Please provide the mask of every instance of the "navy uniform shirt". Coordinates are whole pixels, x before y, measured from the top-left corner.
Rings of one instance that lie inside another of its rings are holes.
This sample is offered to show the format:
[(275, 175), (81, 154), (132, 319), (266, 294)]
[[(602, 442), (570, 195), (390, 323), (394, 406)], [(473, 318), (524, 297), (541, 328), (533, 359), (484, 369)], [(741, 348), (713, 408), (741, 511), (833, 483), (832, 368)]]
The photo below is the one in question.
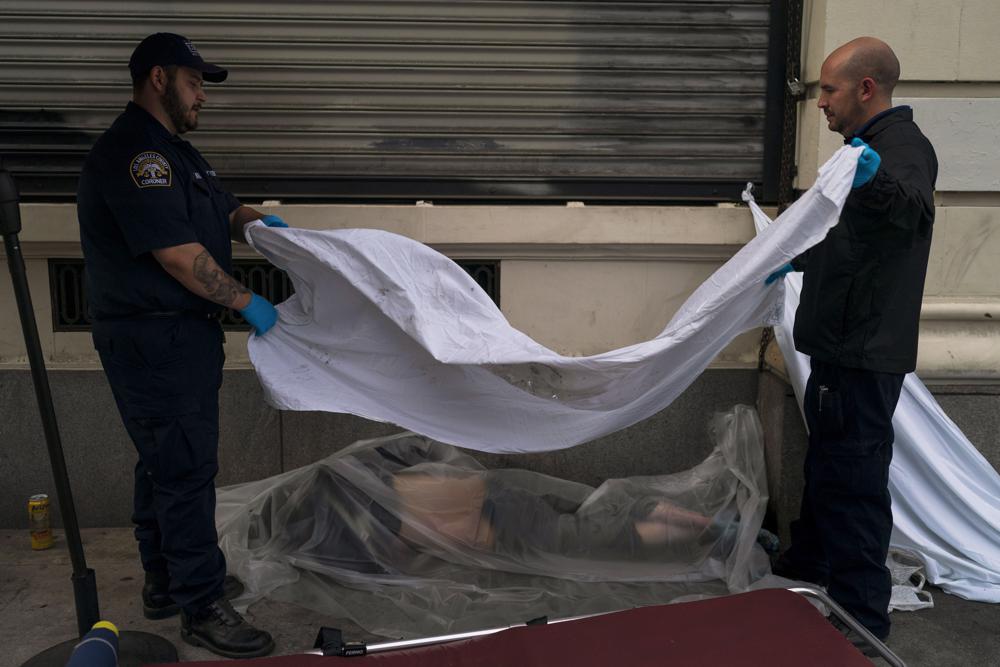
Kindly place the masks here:
[(192, 293), (162, 268), (150, 251), (194, 242), (201, 243), (225, 272), (231, 272), (230, 213), (240, 206), (239, 201), (222, 187), (210, 165), (190, 143), (171, 133), (144, 109), (132, 102), (95, 144), (85, 162), (80, 178), (77, 202), (83, 253), (85, 257), (90, 314), (93, 319), (113, 319), (155, 312), (188, 311), (214, 313), (223, 308)]

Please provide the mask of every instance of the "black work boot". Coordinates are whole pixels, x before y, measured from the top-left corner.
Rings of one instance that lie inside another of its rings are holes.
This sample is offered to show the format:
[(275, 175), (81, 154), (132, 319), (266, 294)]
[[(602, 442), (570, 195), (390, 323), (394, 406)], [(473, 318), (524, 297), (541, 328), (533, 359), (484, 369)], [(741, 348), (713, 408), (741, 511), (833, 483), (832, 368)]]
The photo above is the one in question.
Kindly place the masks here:
[[(853, 644), (861, 653), (867, 657), (879, 657), (881, 654), (878, 648), (868, 642), (863, 636), (856, 632), (846, 623), (839, 618), (831, 614), (827, 620)], [(888, 639), (888, 633), (883, 637), (875, 636), (884, 642)]]
[(181, 636), (184, 641), (194, 646), (203, 647), (216, 654), (231, 658), (247, 658), (263, 656), (272, 652), (275, 645), (270, 634), (253, 626), (234, 610), (230, 603), (224, 599), (220, 599), (203, 607), (195, 613), (190, 614), (185, 611), (181, 612)]
[[(142, 591), (143, 614), (147, 619), (156, 620), (171, 617), (179, 613), (180, 609), (169, 594), (169, 574), (157, 572), (146, 572), (144, 585)], [(224, 581), (223, 596), (226, 600), (231, 600), (239, 596), (245, 590), (243, 585), (237, 578), (227, 574)]]
[(179, 612), (179, 606), (175, 604), (168, 592), (169, 586), (169, 575), (165, 572), (146, 572), (141, 595), (143, 607), (143, 614), (147, 619), (156, 620), (173, 616)]
[(772, 573), (777, 576), (796, 581), (803, 581), (812, 584), (821, 588), (825, 588), (828, 584), (828, 575), (804, 568), (789, 557), (788, 550), (776, 560), (772, 566)]

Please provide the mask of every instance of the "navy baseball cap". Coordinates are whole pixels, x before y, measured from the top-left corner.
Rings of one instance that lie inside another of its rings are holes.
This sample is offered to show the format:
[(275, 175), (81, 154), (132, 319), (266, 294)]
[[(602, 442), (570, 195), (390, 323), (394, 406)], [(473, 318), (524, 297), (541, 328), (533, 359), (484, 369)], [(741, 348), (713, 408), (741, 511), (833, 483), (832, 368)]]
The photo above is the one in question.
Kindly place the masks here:
[(200, 71), (204, 79), (211, 82), (223, 82), (229, 74), (227, 70), (216, 65), (205, 62), (192, 42), (183, 36), (171, 33), (155, 33), (144, 38), (134, 50), (129, 62), (129, 68), (133, 78), (149, 72), (154, 66), (166, 66), (175, 65), (187, 67)]

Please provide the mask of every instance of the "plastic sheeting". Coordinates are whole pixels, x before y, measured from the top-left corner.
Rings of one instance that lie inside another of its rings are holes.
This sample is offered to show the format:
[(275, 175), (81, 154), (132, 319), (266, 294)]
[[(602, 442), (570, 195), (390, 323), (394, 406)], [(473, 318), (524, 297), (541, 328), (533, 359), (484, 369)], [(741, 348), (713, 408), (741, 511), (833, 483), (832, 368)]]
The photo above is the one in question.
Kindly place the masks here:
[[(889, 482), (893, 503), (892, 547), (918, 555), (926, 567), (928, 579), (948, 592), (972, 600), (1000, 603), (1000, 475), (944, 412), (915, 373), (906, 375), (893, 420), (895, 439)], [(785, 278), (784, 319), (774, 330), (800, 407), (809, 371), (809, 358), (795, 350), (792, 333), (802, 282), (801, 273), (789, 273)], [(744, 195), (760, 234), (767, 234), (771, 221), (755, 203), (749, 190)]]
[(913, 554), (896, 549), (890, 549), (887, 559), (892, 585), (889, 607), (890, 610), (913, 611), (934, 607), (933, 595), (923, 588), (927, 581), (923, 561), (918, 555)]
[(769, 572), (768, 558), (756, 542), (767, 499), (760, 424), (752, 407), (739, 406), (714, 418), (709, 429), (715, 448), (697, 467), (675, 474), (609, 480), (597, 488), (517, 469), (486, 469), (460, 449), (409, 433), (359, 442), (313, 464), (267, 479), (218, 490), (217, 524), (229, 571), (243, 580), (247, 590), (236, 604), (248, 604), (265, 595), (331, 614), (346, 615), (371, 632), (389, 636), (423, 636), (524, 622), (540, 616), (567, 617), (743, 590)]
[(281, 409), (345, 412), (394, 423), (438, 440), (484, 451), (507, 452), (541, 451), (572, 446), (624, 428), (664, 409), (703, 371), (719, 351), (740, 332), (781, 321), (782, 284), (763, 285), (764, 277), (821, 239), (836, 222), (850, 187), (860, 148), (842, 147), (821, 169), (815, 185), (780, 217), (781, 223), (764, 230), (700, 286), (655, 339), (593, 356), (575, 358), (558, 355), (512, 327), (489, 298), (459, 266), (434, 250), (404, 237), (377, 230), (318, 230), (269, 228), (258, 222), (247, 227), (247, 238), (256, 249), (291, 275), (297, 292), (278, 307), (279, 321), (266, 336), (249, 338), (249, 354), (270, 403)]

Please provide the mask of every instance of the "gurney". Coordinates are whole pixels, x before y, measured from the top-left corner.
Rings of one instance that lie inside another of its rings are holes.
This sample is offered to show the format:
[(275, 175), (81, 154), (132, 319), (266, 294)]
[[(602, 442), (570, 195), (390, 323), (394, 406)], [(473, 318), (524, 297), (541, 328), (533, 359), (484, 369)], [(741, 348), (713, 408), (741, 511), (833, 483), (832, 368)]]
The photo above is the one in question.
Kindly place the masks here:
[[(370, 645), (340, 641), (339, 632), (321, 631), (317, 642), (323, 645), (307, 653), (249, 660), (242, 663), (256, 667), (313, 667), (355, 661), (359, 664), (397, 665), (403, 667), (474, 665), (485, 667), (516, 665), (523, 667), (570, 664), (582, 667), (618, 664), (631, 667), (651, 666), (722, 665), (733, 667), (801, 667), (861, 667), (873, 664), (831, 624), (807, 598), (819, 601), (837, 618), (865, 639), (890, 666), (903, 667), (905, 663), (819, 589), (800, 587), (788, 589), (769, 589), (671, 605), (658, 605), (553, 622), (534, 621), (521, 626)], [(220, 661), (191, 663), (211, 667), (232, 664)]]

